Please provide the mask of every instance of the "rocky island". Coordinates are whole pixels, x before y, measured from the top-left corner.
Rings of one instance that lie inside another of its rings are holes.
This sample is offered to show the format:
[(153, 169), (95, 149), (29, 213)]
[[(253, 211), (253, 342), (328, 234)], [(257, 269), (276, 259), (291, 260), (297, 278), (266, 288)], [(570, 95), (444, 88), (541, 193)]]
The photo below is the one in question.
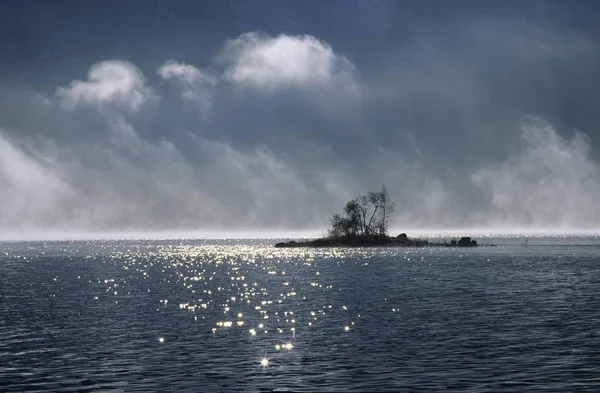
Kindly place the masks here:
[(469, 237), (462, 237), (459, 241), (454, 240), (442, 243), (433, 243), (423, 239), (411, 239), (404, 232), (394, 237), (388, 235), (388, 225), (391, 214), (393, 214), (395, 206), (389, 197), (386, 187), (382, 186), (380, 190), (362, 195), (347, 202), (344, 208), (344, 215), (334, 214), (331, 220), (331, 227), (328, 231), (326, 236), (318, 239), (303, 241), (292, 241), (276, 243), (274, 247), (283, 248), (312, 247), (473, 247), (477, 246), (477, 242)]
[(477, 241), (473, 240), (469, 237), (461, 237), (459, 241), (453, 240), (449, 242), (437, 243), (422, 239), (411, 239), (404, 233), (395, 237), (378, 235), (368, 236), (340, 237), (337, 238), (327, 237), (304, 241), (293, 241), (276, 243), (275, 247), (281, 248), (318, 247), (477, 247)]

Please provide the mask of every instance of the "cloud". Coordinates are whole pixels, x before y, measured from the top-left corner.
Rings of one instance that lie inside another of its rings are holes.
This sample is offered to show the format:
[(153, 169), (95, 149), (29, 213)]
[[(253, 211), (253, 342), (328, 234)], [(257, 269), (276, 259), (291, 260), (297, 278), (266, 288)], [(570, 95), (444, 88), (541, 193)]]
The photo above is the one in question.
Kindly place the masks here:
[(138, 112), (142, 106), (155, 97), (153, 91), (145, 84), (145, 78), (139, 69), (131, 63), (123, 60), (110, 60), (94, 64), (90, 69), (87, 81), (73, 80), (68, 87), (60, 87), (56, 89), (55, 95), (64, 109), (71, 110), (79, 106), (90, 106), (102, 109), (109, 107), (130, 112)]
[(480, 169), (472, 175), (472, 180), (483, 192), (488, 204), (488, 208), (474, 217), (474, 221), (508, 227), (564, 228), (595, 228), (600, 218), (600, 208), (596, 200), (600, 192), (600, 167), (590, 156), (590, 139), (584, 134), (576, 131), (570, 140), (560, 136), (550, 124), (538, 117), (527, 119), (523, 127), (523, 146), (503, 162)]
[(174, 61), (168, 61), (159, 68), (158, 73), (163, 79), (173, 82), (181, 88), (182, 98), (196, 105), (202, 111), (204, 115), (209, 115), (212, 109), (212, 99), (215, 88), (218, 82), (215, 77), (206, 73), (191, 65), (183, 63), (179, 63)]
[(347, 58), (334, 52), (330, 45), (310, 35), (294, 36), (282, 34), (274, 38), (266, 35), (253, 32), (244, 34), (226, 44), (223, 54), (229, 65), (224, 74), (224, 78), (233, 84), (244, 87), (251, 87), (270, 92), (282, 87), (296, 87), (300, 88), (321, 87), (335, 85), (344, 87), (347, 91), (356, 91), (357, 87), (355, 79), (355, 67)]

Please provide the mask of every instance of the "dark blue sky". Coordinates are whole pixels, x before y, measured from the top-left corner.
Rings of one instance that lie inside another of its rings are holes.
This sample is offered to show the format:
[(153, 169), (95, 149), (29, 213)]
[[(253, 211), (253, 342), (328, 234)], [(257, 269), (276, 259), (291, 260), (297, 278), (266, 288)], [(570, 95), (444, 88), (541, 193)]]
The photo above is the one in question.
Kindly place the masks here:
[[(86, 230), (231, 228), (322, 228), (329, 214), (347, 198), (385, 182), (401, 205), (395, 224), (410, 227), (594, 227), (600, 217), (594, 194), (600, 190), (598, 165), (600, 130), (600, 6), (594, 1), (161, 1), (47, 1), (5, 0), (0, 15), (0, 149), (1, 200), (0, 227), (45, 228), (82, 228)], [(43, 199), (36, 190), (47, 190)]]
[(50, 75), (60, 75), (60, 69), (86, 69), (90, 61), (98, 61), (108, 58), (123, 58), (152, 67), (160, 63), (157, 54), (203, 64), (208, 56), (217, 50), (225, 39), (234, 38), (246, 32), (259, 30), (271, 34), (310, 34), (320, 38), (351, 58), (358, 65), (376, 67), (378, 60), (391, 49), (412, 45), (415, 41), (429, 37), (449, 46), (460, 44), (453, 33), (461, 25), (484, 19), (529, 23), (564, 31), (574, 31), (596, 38), (600, 24), (600, 9), (595, 1), (514, 1), (492, 2), (466, 1), (359, 1), (345, 0), (321, 2), (283, 1), (211, 1), (115, 0), (82, 2), (78, 1), (8, 0), (3, 2), (3, 11), (0, 20), (3, 38), (0, 49), (3, 54), (0, 64), (5, 78), (21, 77), (35, 84), (38, 71)]

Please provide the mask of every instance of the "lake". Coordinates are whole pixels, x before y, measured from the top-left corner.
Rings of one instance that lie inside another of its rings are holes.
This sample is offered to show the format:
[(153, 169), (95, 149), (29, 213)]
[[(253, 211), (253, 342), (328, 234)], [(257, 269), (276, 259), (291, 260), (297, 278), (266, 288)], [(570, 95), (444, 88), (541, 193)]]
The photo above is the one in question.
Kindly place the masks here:
[(462, 391), (467, 392), (600, 391), (600, 237), (481, 238), (479, 243), (498, 246), (471, 248), (276, 249), (271, 246), (280, 239), (174, 240), (121, 240), (18, 242), (0, 242), (0, 392), (167, 391), (214, 392), (325, 391)]

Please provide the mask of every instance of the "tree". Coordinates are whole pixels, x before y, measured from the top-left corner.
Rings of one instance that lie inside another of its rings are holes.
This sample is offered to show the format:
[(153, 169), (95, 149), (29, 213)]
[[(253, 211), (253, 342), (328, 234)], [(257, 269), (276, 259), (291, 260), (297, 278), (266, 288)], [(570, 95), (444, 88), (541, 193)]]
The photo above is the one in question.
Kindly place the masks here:
[(335, 213), (331, 220), (332, 226), (328, 232), (329, 236), (334, 238), (356, 236), (387, 235), (389, 219), (394, 210), (394, 204), (390, 198), (385, 185), (379, 191), (367, 193), (347, 202), (344, 208), (345, 217)]
[(331, 227), (328, 231), (328, 237), (333, 238), (338, 238), (346, 236), (347, 230), (346, 231), (347, 223), (347, 219), (337, 213), (332, 216), (331, 222)]
[(354, 199), (347, 202), (344, 208), (344, 211), (346, 215), (346, 234), (355, 236), (361, 234), (362, 230), (361, 207), (357, 199)]
[(381, 208), (381, 218), (379, 221), (379, 235), (387, 235), (389, 224), (389, 220), (391, 216), (395, 210), (395, 204), (389, 196), (386, 186), (383, 184), (379, 192), (379, 201)]

